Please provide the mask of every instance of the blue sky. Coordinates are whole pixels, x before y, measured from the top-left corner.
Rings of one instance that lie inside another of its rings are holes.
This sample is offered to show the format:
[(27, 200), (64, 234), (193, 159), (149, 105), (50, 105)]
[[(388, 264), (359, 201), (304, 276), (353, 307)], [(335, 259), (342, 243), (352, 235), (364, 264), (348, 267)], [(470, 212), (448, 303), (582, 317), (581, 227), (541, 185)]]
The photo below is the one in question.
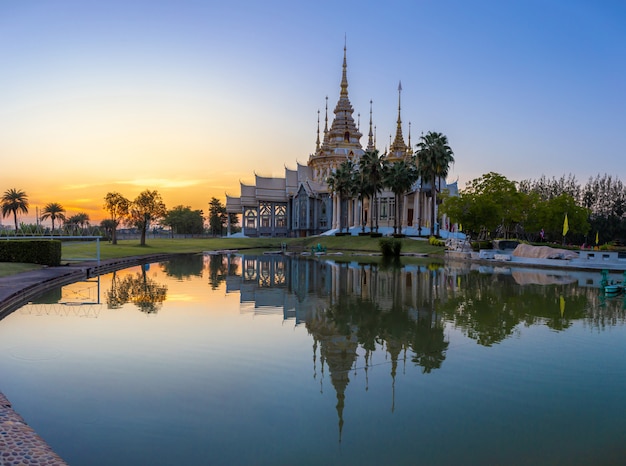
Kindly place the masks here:
[(296, 2), (290, 1), (119, 1), (95, 2), (59, 0), (55, 1), (5, 1), (0, 4), (0, 45), (2, 105), (0, 109), (0, 192), (12, 187), (26, 189), (33, 205), (62, 201), (68, 210), (97, 212), (107, 191), (118, 190), (132, 199), (142, 189), (159, 189), (169, 207), (182, 204), (206, 210), (209, 197), (238, 193), (239, 180), (252, 182), (254, 173), (278, 176), (298, 161), (304, 164), (315, 147), (318, 108), (323, 114), (326, 95), (331, 113), (338, 98), (344, 38), (347, 42), (349, 93), (356, 114), (361, 113), (361, 131), (366, 134), (371, 98), (379, 150), (383, 151), (396, 127), (398, 81), (402, 81), (402, 117), (405, 139), (410, 121), (413, 145), (422, 132), (437, 131), (446, 134), (457, 159), (449, 178), (464, 183), (492, 170), (514, 180), (574, 174), (583, 183), (596, 174), (611, 173), (626, 181), (626, 75), (626, 3), (621, 1), (476, 1), (428, 0), (373, 2), (341, 1)]

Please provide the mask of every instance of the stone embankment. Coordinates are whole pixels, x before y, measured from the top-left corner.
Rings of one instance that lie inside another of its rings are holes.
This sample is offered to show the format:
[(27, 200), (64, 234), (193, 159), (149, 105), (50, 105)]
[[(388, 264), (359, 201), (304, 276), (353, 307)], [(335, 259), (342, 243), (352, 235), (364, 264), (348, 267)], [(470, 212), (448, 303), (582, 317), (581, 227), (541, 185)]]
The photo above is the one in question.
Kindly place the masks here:
[[(172, 254), (156, 254), (151, 255), (102, 261), (97, 264), (93, 262), (87, 262), (57, 267), (49, 267), (0, 278), (0, 320), (26, 303), (35, 296), (51, 288), (67, 284), (124, 268), (142, 264), (163, 261), (171, 258)], [(28, 424), (12, 408), (11, 404), (1, 392), (0, 395), (0, 466), (10, 465), (31, 466), (37, 465), (48, 466), (67, 465)]]

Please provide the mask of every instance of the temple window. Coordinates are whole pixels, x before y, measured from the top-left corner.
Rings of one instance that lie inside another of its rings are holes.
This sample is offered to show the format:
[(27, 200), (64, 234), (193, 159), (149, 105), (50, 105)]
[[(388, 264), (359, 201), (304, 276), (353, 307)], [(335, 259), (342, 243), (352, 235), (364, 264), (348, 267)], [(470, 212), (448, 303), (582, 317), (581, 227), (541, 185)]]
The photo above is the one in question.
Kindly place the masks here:
[(260, 202), (260, 228), (271, 228), (271, 203), (265, 202)]
[(249, 209), (245, 209), (244, 215), (245, 221), (245, 228), (250, 229), (255, 229), (256, 227), (256, 220), (257, 214), (255, 209), (251, 209), (247, 208)]
[(277, 205), (275, 208), (275, 226), (278, 228), (285, 228), (286, 226), (286, 212), (287, 206), (285, 205)]

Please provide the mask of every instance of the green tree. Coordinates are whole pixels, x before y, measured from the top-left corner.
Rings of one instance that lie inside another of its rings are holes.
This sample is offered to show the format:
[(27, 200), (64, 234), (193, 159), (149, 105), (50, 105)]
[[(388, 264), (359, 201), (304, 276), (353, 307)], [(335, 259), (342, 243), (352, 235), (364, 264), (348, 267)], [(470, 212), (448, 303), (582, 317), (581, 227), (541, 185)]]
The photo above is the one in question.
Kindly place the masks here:
[(394, 193), (395, 199), (395, 208), (396, 212), (394, 216), (394, 234), (398, 234), (398, 226), (401, 234), (402, 222), (403, 199), (405, 193), (410, 190), (412, 186), (418, 178), (418, 172), (415, 166), (413, 159), (409, 161), (402, 160), (388, 165), (383, 174), (384, 184)]
[(89, 225), (89, 221), (90, 219), (87, 213), (82, 212), (69, 217), (66, 221), (66, 225), (73, 233), (80, 229), (83, 230)]
[(104, 199), (105, 203), (103, 208), (109, 213), (112, 224), (109, 224), (111, 235), (112, 244), (117, 244), (117, 240), (116, 231), (119, 224), (129, 213), (130, 201), (118, 192), (108, 192)]
[(564, 238), (562, 234), (565, 215), (567, 214), (569, 229), (568, 238), (577, 237), (582, 241), (584, 236), (588, 234), (590, 229), (589, 219), (589, 210), (576, 204), (576, 200), (569, 194), (564, 193), (546, 201), (538, 203), (533, 213), (533, 221), (531, 227), (538, 230), (543, 228), (548, 239), (552, 241), (560, 241)]
[(114, 220), (110, 219), (105, 219), (101, 221), (100, 226), (106, 233), (108, 237), (112, 240), (114, 232), (117, 226), (117, 224)]
[(523, 220), (523, 202), (524, 196), (518, 192), (514, 182), (495, 172), (491, 172), (469, 182), (464, 190), (456, 197), (447, 197), (440, 210), (448, 214), (450, 218), (464, 226), (464, 230), (482, 238), (488, 237), (492, 233), (502, 237), (508, 238), (517, 225)]
[(164, 217), (167, 213), (166, 207), (162, 199), (160, 194), (156, 191), (145, 190), (139, 194), (131, 204), (129, 211), (129, 223), (139, 229), (141, 233), (140, 242), (141, 247), (146, 245), (146, 231), (152, 223)]
[(168, 211), (162, 222), (165, 225), (170, 226), (172, 234), (202, 234), (204, 230), (204, 220), (202, 210), (193, 210), (188, 206), (179, 205)]
[(42, 220), (50, 219), (52, 223), (52, 233), (54, 233), (55, 225), (55, 220), (66, 221), (65, 210), (61, 204), (57, 203), (48, 203), (42, 211), (42, 214), (40, 218)]
[(224, 227), (228, 219), (226, 209), (220, 200), (214, 197), (212, 197), (209, 203), (209, 227), (212, 235), (221, 235)]
[(0, 201), (2, 208), (2, 216), (5, 217), (13, 213), (15, 228), (16, 233), (18, 229), (17, 214), (19, 212), (26, 214), (28, 213), (29, 204), (27, 195), (24, 191), (12, 188), (5, 191)]
[(430, 184), (431, 192), (431, 219), (433, 224), (431, 229), (431, 233), (438, 234), (434, 229), (437, 222), (435, 211), (437, 202), (437, 191), (441, 190), (437, 184), (439, 179), (439, 186), (441, 178), (445, 179), (449, 172), (449, 167), (454, 161), (453, 152), (450, 147), (447, 138), (444, 134), (432, 131), (420, 137), (420, 141), (417, 146), (417, 150), (416, 154), (418, 175)]
[[(355, 178), (354, 179), (355, 165), (351, 160), (346, 160), (328, 177), (326, 181), (331, 191), (335, 194), (339, 196), (341, 206), (348, 200), (355, 190), (354, 184)], [(347, 222), (347, 213), (344, 208), (340, 206), (339, 231), (342, 232), (344, 226)]]
[(385, 168), (385, 160), (380, 155), (378, 150), (365, 152), (359, 161), (359, 169), (362, 179), (364, 194), (369, 200), (370, 208), (370, 231), (378, 231), (378, 222), (377, 201), (378, 195), (382, 190), (384, 186), (383, 181), (383, 175)]

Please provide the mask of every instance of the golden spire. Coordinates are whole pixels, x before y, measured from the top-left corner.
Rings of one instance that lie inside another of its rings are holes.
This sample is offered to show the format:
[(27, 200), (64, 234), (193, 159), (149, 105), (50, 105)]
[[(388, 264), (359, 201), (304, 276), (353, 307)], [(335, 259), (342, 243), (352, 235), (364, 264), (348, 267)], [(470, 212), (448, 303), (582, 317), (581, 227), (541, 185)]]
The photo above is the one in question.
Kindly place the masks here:
[(411, 144), (411, 123), (409, 120), (408, 142), (407, 149), (407, 153), (409, 156), (413, 155), (413, 152)]
[(399, 81), (398, 90), (398, 117), (397, 122), (398, 128), (401, 128), (401, 92), (402, 90), (401, 81)]
[(320, 111), (318, 108), (317, 115), (317, 131), (316, 148), (316, 152), (318, 152), (320, 148)]
[(367, 151), (373, 151), (375, 148), (374, 139), (373, 141), (372, 122), (372, 100), (370, 100), (370, 112), (369, 127), (368, 140)]
[(390, 144), (389, 156), (391, 160), (401, 160), (405, 158), (407, 154), (407, 147), (404, 142), (402, 133), (401, 120), (401, 94), (402, 88), (401, 83), (399, 80), (398, 91), (398, 111), (397, 126), (395, 138), (392, 144)]
[(341, 86), (340, 97), (346, 97), (347, 99), (348, 93), (347, 70), (347, 49), (345, 41), (344, 42), (344, 53), (343, 60), (342, 75)]

